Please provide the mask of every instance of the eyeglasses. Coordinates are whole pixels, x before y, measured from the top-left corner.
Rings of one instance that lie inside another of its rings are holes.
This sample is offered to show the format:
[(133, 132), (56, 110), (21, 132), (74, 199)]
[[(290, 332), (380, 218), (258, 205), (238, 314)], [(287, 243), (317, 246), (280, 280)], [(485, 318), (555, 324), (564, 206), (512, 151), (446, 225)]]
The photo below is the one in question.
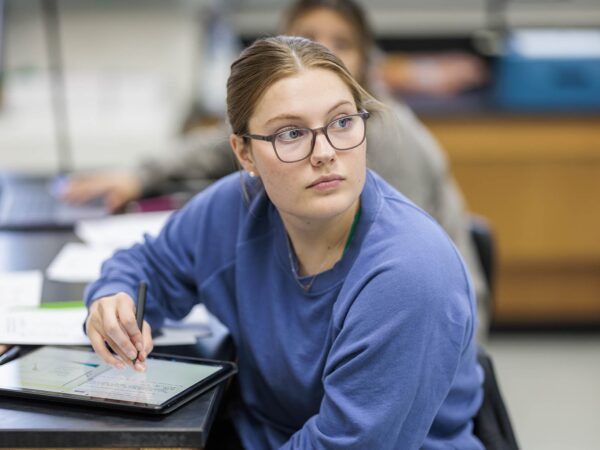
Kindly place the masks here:
[(322, 132), (331, 146), (335, 149), (341, 151), (350, 150), (359, 146), (364, 142), (366, 135), (366, 121), (370, 116), (370, 112), (362, 111), (358, 113), (339, 117), (323, 127), (314, 129), (304, 128), (292, 128), (267, 136), (251, 134), (241, 135), (246, 138), (271, 142), (276, 155), (281, 162), (288, 163), (297, 162), (307, 158), (312, 154), (318, 133)]

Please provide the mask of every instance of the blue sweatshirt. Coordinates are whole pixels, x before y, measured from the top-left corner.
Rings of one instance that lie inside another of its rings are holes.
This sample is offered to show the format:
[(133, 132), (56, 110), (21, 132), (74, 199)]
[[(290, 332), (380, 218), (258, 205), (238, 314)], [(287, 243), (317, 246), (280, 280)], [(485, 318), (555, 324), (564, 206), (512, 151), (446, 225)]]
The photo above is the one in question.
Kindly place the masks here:
[(234, 423), (247, 450), (281, 449), (483, 449), (481, 443), (473, 436), (471, 419), (482, 402), (482, 373), (476, 362), (474, 296), (460, 256), (441, 228), (425, 213), (370, 171), (361, 198), (361, 216), (343, 258), (331, 269), (317, 276), (308, 293), (300, 286), (292, 266), (287, 235), (278, 212), (262, 191), (247, 201), (240, 183), (240, 174), (230, 175), (196, 196), (185, 208), (174, 214), (158, 237), (117, 253), (103, 265), (101, 278), (87, 288), (86, 301), (123, 291), (135, 298), (135, 289), (140, 279), (150, 280), (146, 316), (153, 328), (159, 327), (164, 317), (182, 318), (200, 301), (229, 328), (237, 349), (241, 403), (233, 413)]

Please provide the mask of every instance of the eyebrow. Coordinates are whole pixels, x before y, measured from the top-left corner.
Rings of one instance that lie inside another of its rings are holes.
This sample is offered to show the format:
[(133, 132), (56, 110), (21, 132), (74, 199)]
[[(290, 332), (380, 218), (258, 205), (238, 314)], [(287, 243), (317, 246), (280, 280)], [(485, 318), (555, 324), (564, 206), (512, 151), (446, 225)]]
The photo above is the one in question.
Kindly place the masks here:
[[(301, 117), (296, 115), (290, 114), (282, 114), (269, 119), (266, 123), (265, 121), (265, 125), (268, 125), (273, 122), (281, 120), (295, 120), (302, 119)], [(328, 114), (340, 107), (340, 106), (348, 104), (349, 105), (353, 105), (353, 103), (349, 101), (345, 100), (343, 100), (338, 103), (328, 110), (326, 114)]]

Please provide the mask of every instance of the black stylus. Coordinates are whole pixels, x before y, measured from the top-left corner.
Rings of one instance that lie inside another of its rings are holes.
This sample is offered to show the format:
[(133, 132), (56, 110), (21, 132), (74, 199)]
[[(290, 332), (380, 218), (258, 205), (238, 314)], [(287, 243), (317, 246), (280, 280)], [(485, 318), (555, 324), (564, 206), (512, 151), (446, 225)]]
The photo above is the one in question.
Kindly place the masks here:
[[(140, 281), (138, 289), (137, 301), (136, 310), (136, 320), (138, 328), (141, 332), (143, 327), (143, 323), (145, 306), (147, 294), (147, 285), (144, 281)], [(137, 355), (133, 362), (137, 361)], [(139, 350), (138, 355), (139, 357)]]
[(20, 346), (16, 345), (11, 347), (1, 355), (0, 356), (0, 365), (4, 364), (16, 358), (19, 354), (21, 349)]

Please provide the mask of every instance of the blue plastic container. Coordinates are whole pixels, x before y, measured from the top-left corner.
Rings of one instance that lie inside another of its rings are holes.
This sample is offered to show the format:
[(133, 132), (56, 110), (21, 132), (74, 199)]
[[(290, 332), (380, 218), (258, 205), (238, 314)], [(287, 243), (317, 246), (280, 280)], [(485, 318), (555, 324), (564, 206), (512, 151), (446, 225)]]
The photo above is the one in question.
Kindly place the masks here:
[(600, 30), (520, 30), (512, 33), (506, 40), (505, 53), (498, 61), (496, 69), (495, 99), (500, 106), (511, 109), (526, 110), (600, 110)]

